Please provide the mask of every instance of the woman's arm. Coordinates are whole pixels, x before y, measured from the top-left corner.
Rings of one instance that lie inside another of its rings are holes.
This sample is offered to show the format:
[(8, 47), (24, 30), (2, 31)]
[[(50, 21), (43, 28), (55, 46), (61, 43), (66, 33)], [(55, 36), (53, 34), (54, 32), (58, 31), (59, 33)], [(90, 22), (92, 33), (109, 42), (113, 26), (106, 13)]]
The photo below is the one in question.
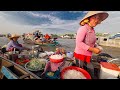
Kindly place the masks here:
[(78, 48), (81, 48), (87, 51), (88, 50), (97, 54), (100, 53), (100, 49), (91, 47), (87, 45), (83, 42), (87, 32), (87, 28), (86, 27), (82, 27), (78, 30), (76, 38), (76, 44)]
[(95, 44), (95, 48), (97, 48), (101, 50), (102, 52), (103, 50), (103, 48), (99, 45), (96, 43)]
[(23, 50), (24, 48), (19, 46), (15, 43), (12, 41), (11, 44), (12, 46), (20, 50)]
[(87, 28), (83, 26), (78, 30), (76, 38), (76, 46), (79, 48), (81, 48), (87, 51), (87, 50), (91, 47), (87, 45), (83, 42), (87, 32)]

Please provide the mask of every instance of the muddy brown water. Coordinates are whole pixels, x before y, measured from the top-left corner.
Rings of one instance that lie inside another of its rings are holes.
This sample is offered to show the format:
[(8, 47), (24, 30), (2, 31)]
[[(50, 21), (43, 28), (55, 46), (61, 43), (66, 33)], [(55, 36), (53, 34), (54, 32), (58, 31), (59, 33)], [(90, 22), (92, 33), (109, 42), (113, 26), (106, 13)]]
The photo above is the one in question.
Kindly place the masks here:
[[(74, 51), (75, 47), (75, 39), (58, 39), (59, 43), (63, 46), (61, 47), (64, 47), (66, 51)], [(103, 52), (108, 54), (115, 58), (119, 58), (120, 60), (120, 48), (110, 47), (106, 46), (102, 46), (103, 48)], [(0, 37), (0, 46), (2, 46), (8, 43), (9, 41), (9, 39), (4, 37)], [(23, 38), (19, 38), (18, 41), (25, 46), (30, 47), (31, 49), (32, 45), (30, 44), (25, 44), (22, 39)], [(50, 47), (49, 47), (50, 49), (52, 48)]]

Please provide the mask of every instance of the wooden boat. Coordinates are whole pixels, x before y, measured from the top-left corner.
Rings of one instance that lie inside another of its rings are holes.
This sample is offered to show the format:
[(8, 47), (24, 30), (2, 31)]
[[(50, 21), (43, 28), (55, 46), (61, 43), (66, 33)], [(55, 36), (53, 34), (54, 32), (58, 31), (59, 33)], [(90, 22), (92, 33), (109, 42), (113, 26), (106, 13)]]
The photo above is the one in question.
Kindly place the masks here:
[[(10, 79), (41, 79), (44, 77), (41, 77), (41, 73), (40, 71), (38, 72), (31, 72), (26, 69), (23, 67), (10, 60), (6, 59), (5, 58), (0, 56), (0, 79), (7, 79), (5, 78)], [(100, 77), (99, 77), (101, 74), (100, 75), (101, 71), (101, 67), (99, 62), (103, 61), (101, 62), (107, 62), (108, 58), (112, 58), (110, 55), (103, 53), (99, 54), (98, 56), (92, 57), (92, 63), (94, 67), (95, 79), (100, 79)]]
[(10, 60), (4, 58), (0, 56), (0, 79), (42, 79), (33, 73), (27, 70), (23, 67)]
[(36, 44), (30, 39), (24, 39), (24, 41), (23, 39), (24, 43), (29, 44)]
[(24, 39), (24, 43), (28, 44), (32, 44), (44, 46), (55, 46), (59, 45), (59, 42), (57, 41), (53, 43), (39, 43), (34, 41), (30, 39)]

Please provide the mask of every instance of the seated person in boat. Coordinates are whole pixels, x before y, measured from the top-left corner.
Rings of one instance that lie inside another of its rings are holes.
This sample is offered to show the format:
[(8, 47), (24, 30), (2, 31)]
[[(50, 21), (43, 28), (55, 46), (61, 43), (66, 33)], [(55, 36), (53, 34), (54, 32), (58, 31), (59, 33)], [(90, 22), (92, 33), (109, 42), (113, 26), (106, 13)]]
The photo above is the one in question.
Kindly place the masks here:
[(30, 49), (22, 46), (22, 45), (18, 43), (18, 38), (21, 36), (14, 34), (10, 36), (12, 37), (8, 38), (10, 39), (10, 42), (8, 43), (6, 47), (6, 51), (13, 51), (15, 47), (15, 50), (19, 51), (24, 50), (28, 50)]
[(57, 38), (52, 38), (51, 41), (51, 43), (57, 44)]
[(34, 34), (34, 40), (41, 39), (39, 38), (43, 36), (42, 35), (40, 31), (38, 29)]
[(44, 36), (43, 35), (40, 31), (36, 31), (33, 35), (34, 35), (33, 39), (36, 40), (42, 40), (40, 39)]
[(43, 43), (46, 43), (46, 40), (43, 34), (42, 37), (40, 39), (43, 45)]
[(36, 43), (45, 43), (46, 41), (45, 36), (44, 38), (42, 34), (40, 38), (36, 37), (35, 40)]

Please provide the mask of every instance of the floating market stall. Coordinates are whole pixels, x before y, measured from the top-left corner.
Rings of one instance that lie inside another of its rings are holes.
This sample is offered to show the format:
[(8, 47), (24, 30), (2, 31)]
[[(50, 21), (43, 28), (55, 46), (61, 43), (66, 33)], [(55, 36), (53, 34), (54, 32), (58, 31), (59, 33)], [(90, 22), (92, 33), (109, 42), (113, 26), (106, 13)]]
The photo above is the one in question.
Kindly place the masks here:
[[(5, 77), (9, 79), (22, 79), (26, 78), (31, 79), (69, 79), (103, 79), (114, 78), (118, 79), (120, 75), (120, 60), (116, 59), (115, 59), (111, 56), (105, 53), (102, 53), (96, 56), (96, 58), (94, 58), (92, 57), (91, 63), (93, 64), (94, 68), (94, 72), (95, 78), (91, 78), (91, 77), (88, 71), (84, 69), (77, 67), (76, 66), (75, 57), (74, 59), (73, 52), (68, 52), (63, 48), (61, 47), (57, 48), (56, 47), (54, 51), (47, 51), (43, 49), (42, 49), (40, 45), (34, 45), (30, 51), (24, 50), (21, 52), (20, 53), (16, 52), (8, 52), (3, 55), (0, 59), (0, 65), (1, 73), (0, 75), (1, 79), (5, 78)], [(7, 58), (9, 59), (4, 59)], [(113, 72), (115, 73), (112, 73)], [(12, 77), (9, 77), (10, 76)]]
[(45, 43), (39, 42), (37, 42), (33, 40), (29, 39), (24, 39), (24, 42), (28, 44), (30, 44), (41, 45), (45, 46), (43, 45), (48, 46), (46, 45), (51, 46), (55, 46), (59, 45), (59, 42), (57, 41), (51, 42), (53, 43), (47, 43), (43, 42)]

